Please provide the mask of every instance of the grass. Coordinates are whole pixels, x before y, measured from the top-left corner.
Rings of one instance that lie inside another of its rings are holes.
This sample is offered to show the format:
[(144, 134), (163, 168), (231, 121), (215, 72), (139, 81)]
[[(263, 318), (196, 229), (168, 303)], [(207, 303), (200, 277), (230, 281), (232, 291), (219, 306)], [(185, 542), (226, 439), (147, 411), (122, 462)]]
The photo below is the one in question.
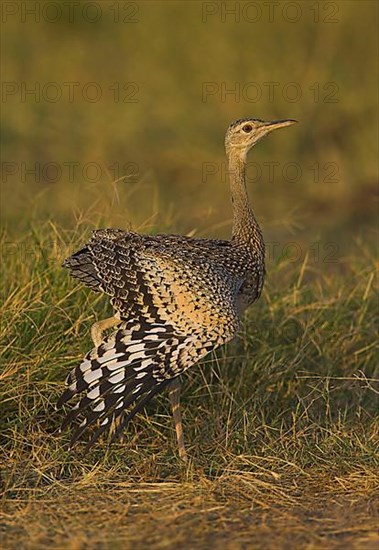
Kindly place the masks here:
[(183, 405), (185, 432), (191, 460), (189, 467), (179, 462), (167, 398), (163, 395), (131, 424), (122, 442), (109, 447), (106, 437), (90, 453), (83, 453), (84, 441), (71, 452), (64, 447), (69, 435), (57, 433), (64, 412), (53, 410), (67, 370), (79, 361), (90, 345), (88, 330), (93, 320), (107, 316), (107, 301), (76, 285), (60, 267), (61, 256), (82, 239), (82, 228), (69, 232), (50, 224), (35, 226), (17, 242), (10, 243), (3, 235), (3, 250), (9, 250), (3, 265), (4, 299), (2, 311), (3, 370), (1, 374), (2, 510), (3, 545), (7, 548), (84, 548), (175, 547), (215, 547), (224, 541), (228, 548), (304, 548), (374, 548), (377, 543), (375, 502), (379, 485), (378, 454), (378, 361), (376, 345), (377, 317), (374, 258), (368, 247), (359, 258), (346, 258), (342, 276), (334, 266), (322, 270), (309, 260), (294, 263), (284, 259), (269, 265), (269, 280), (262, 299), (249, 312), (239, 338), (191, 370), (185, 378)]
[[(302, 17), (296, 22), (286, 21), (283, 13), (292, 16), (295, 9), (285, 2), (275, 7), (275, 19), (270, 22), (263, 2), (261, 19), (254, 23), (219, 13), (204, 19), (204, 2), (155, 1), (137, 2), (137, 22), (124, 24), (113, 20), (115, 2), (96, 2), (104, 14), (97, 23), (87, 23), (78, 10), (72, 22), (62, 2), (62, 15), (56, 22), (36, 21), (33, 15), (4, 15), (2, 22), (2, 77), (16, 92), (3, 96), (1, 234), (0, 509), (0, 544), (1, 548), (96, 550), (135, 548), (242, 549), (370, 550), (378, 547), (378, 438), (377, 183), (377, 4), (371, 1), (299, 2)], [(238, 339), (208, 357), (184, 376), (183, 409), (185, 432), (191, 462), (187, 467), (179, 461), (167, 396), (162, 395), (128, 426), (123, 442), (110, 446), (105, 437), (87, 454), (84, 440), (70, 453), (66, 446), (70, 434), (57, 432), (64, 413), (53, 409), (67, 373), (90, 348), (89, 326), (111, 313), (106, 300), (77, 285), (60, 266), (64, 257), (84, 243), (92, 227), (132, 227), (138, 231), (230, 237), (230, 207), (222, 138), (228, 123), (247, 115), (267, 119), (296, 118), (301, 123), (267, 139), (252, 152), (248, 169), (249, 191), (267, 243), (267, 277), (262, 298), (248, 312)], [(59, 101), (20, 92), (50, 83), (63, 91)], [(131, 82), (137, 91), (136, 102), (115, 101), (114, 88)], [(98, 102), (86, 101), (80, 90), (92, 81), (103, 91)], [(301, 90), (301, 97), (293, 102), (282, 92), (291, 81)], [(64, 82), (78, 83), (74, 100), (70, 101)], [(262, 92), (258, 101), (250, 101), (242, 92), (257, 89)], [(83, 169), (91, 163), (101, 169), (98, 178)], [(206, 83), (220, 91), (204, 97)], [(273, 99), (268, 92), (268, 82), (277, 82)], [(50, 165), (62, 171), (59, 178), (45, 168)], [(336, 22), (322, 21), (332, 8)], [(292, 162), (299, 177), (291, 180), (293, 171), (285, 169)], [(324, 94), (337, 89), (333, 103)], [(242, 89), (239, 95), (221, 93), (225, 90)], [(236, 10), (249, 5), (236, 1)]]

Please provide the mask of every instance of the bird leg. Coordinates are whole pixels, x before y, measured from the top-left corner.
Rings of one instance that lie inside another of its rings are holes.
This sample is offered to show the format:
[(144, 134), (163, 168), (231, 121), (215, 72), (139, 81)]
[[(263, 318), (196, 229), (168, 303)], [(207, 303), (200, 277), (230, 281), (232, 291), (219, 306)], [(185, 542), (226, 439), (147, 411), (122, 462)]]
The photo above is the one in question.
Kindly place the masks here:
[(108, 329), (121, 323), (121, 321), (115, 317), (110, 317), (95, 323), (91, 328), (91, 337), (95, 346), (95, 347), (99, 347), (103, 341), (103, 332)]
[(175, 378), (171, 383), (169, 387), (169, 395), (174, 421), (179, 450), (179, 454), (180, 458), (184, 461), (188, 461), (187, 454), (185, 448), (181, 414), (180, 407), (180, 394), (181, 384), (178, 378)]

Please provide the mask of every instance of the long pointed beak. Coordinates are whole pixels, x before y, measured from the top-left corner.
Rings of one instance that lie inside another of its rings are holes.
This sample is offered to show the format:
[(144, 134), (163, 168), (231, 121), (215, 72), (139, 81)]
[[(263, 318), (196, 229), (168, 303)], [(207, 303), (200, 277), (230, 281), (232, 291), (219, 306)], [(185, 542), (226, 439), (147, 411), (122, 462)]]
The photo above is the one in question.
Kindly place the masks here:
[(284, 120), (264, 122), (263, 121), (262, 125), (265, 129), (265, 133), (271, 132), (271, 131), (289, 126), (299, 121), (292, 119), (286, 119)]

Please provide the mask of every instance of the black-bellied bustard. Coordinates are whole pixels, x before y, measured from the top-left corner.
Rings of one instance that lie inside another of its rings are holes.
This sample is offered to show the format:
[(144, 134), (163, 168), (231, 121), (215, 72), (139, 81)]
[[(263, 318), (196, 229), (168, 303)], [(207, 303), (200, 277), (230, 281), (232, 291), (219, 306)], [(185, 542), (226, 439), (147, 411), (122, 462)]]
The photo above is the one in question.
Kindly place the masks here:
[[(180, 386), (179, 376), (212, 350), (231, 340), (239, 329), (241, 317), (246, 308), (260, 296), (265, 274), (264, 260), (265, 250), (262, 232), (250, 206), (245, 183), (246, 155), (251, 148), (270, 131), (292, 125), (294, 120), (266, 122), (256, 119), (249, 118), (233, 122), (227, 130), (225, 143), (229, 166), (231, 196), (233, 207), (233, 228), (231, 240), (212, 240), (172, 235), (142, 235), (117, 229), (94, 230), (91, 241), (63, 262), (71, 274), (92, 289), (109, 294), (115, 313), (114, 317), (99, 322), (92, 327), (91, 333), (95, 347), (87, 354), (82, 363), (71, 371), (67, 380), (67, 388), (59, 400), (58, 407), (78, 395), (76, 404), (63, 421), (63, 428), (78, 418), (81, 422), (71, 438), (73, 444), (89, 426), (96, 423), (98, 427), (90, 441), (90, 446), (115, 420), (117, 425), (113, 437), (119, 435), (127, 423), (155, 395), (168, 386), (174, 417), (180, 456), (186, 459), (179, 403)], [(114, 331), (103, 339), (103, 331), (112, 327)]]

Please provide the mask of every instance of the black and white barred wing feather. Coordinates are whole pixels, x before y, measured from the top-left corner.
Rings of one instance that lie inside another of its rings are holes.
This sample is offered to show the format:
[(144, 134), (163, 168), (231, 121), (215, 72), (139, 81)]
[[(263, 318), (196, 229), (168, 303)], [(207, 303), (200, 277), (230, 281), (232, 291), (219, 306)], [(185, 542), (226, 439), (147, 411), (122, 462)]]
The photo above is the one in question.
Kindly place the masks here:
[[(73, 398), (77, 398), (76, 403), (65, 419), (62, 428), (79, 419), (81, 423), (71, 438), (72, 445), (92, 424), (98, 423), (99, 427), (92, 438), (90, 445), (103, 433), (117, 417), (123, 416), (123, 422), (119, 424), (115, 436), (119, 435), (123, 427), (150, 399), (163, 390), (179, 370), (185, 370), (188, 360), (196, 347), (190, 338), (175, 334), (172, 326), (152, 325), (142, 328), (140, 322), (132, 320), (126, 323), (98, 347), (89, 352), (81, 364), (70, 373), (66, 382), (68, 386), (58, 402), (59, 407)], [(131, 407), (130, 413), (124, 413)]]

